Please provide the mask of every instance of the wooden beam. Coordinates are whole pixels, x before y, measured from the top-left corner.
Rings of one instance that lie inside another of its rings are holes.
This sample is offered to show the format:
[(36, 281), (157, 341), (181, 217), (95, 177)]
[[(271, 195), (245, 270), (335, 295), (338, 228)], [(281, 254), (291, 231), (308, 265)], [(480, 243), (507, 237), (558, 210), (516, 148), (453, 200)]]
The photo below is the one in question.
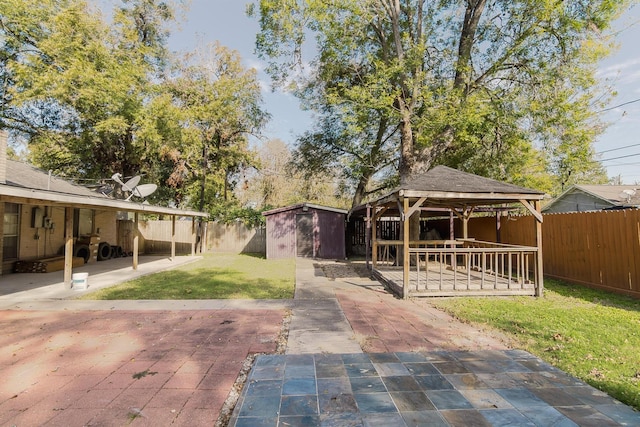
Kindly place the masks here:
[(396, 200), (398, 211), (399, 212), (401, 221), (404, 221), (405, 217), (405, 210), (403, 206), (403, 201), (402, 204), (400, 200)]
[(451, 209), (451, 212), (456, 216), (462, 221), (464, 218), (464, 214), (459, 212), (455, 209)]
[[(537, 281), (536, 296), (539, 297), (543, 296), (544, 283), (543, 268), (542, 225), (542, 220), (540, 220), (535, 222), (536, 230), (536, 235), (537, 257), (536, 268), (537, 266), (536, 277)], [(538, 215), (542, 218), (541, 209), (541, 202), (536, 200), (534, 208)]]
[(469, 219), (473, 212), (476, 206), (472, 206), (469, 210), (466, 206), (463, 212), (463, 219), (462, 217), (463, 225), (463, 237), (464, 239), (468, 239), (468, 223)]
[(388, 207), (384, 206), (381, 208), (379, 212), (376, 212), (377, 205), (373, 205), (373, 212), (374, 212), (373, 216), (374, 220), (378, 220), (388, 209)]
[(65, 249), (64, 272), (64, 284), (65, 288), (70, 289), (72, 288), (73, 248), (73, 228), (74, 222), (73, 207), (65, 207)]
[(466, 199), (473, 200), (489, 200), (493, 201), (500, 200), (516, 202), (523, 199), (534, 200), (541, 200), (544, 198), (544, 194), (512, 193), (496, 193), (492, 192), (480, 193), (455, 192), (439, 191), (404, 190), (403, 190), (402, 196), (412, 198), (426, 197), (429, 199), (453, 199), (462, 200)]
[(536, 218), (537, 222), (542, 223), (543, 221), (543, 217), (539, 209), (535, 208), (539, 205), (539, 201), (535, 200), (537, 201), (533, 202), (537, 205), (535, 206), (531, 204), (528, 200), (520, 200), (520, 203), (524, 205), (535, 218)]
[(133, 253), (133, 270), (137, 270), (138, 266), (139, 246), (139, 237), (140, 233), (139, 228), (139, 215), (136, 211), (134, 214), (134, 222)]
[(415, 202), (405, 214), (405, 215), (409, 217), (413, 215), (416, 211), (420, 210), (422, 205), (427, 199), (426, 197), (422, 197)]

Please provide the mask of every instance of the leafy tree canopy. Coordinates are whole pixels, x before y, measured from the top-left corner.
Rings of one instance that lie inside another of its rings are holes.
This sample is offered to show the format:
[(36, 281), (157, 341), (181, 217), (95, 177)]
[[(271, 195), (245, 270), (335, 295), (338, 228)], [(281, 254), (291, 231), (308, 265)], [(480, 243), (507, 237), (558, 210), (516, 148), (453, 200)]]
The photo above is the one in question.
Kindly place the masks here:
[(107, 178), (118, 171), (125, 177), (143, 173), (147, 181), (159, 183), (159, 190), (150, 197), (151, 202), (194, 208), (212, 212), (223, 202), (230, 203), (234, 200), (231, 191), (239, 169), (254, 162), (254, 154), (248, 147), (248, 135), (259, 133), (269, 117), (261, 106), (261, 95), (255, 71), (243, 69), (238, 54), (215, 44), (175, 60), (166, 49), (169, 26), (182, 2), (157, 0), (123, 0), (115, 6), (109, 20), (83, 0), (44, 0), (36, 3), (25, 0), (0, 0), (0, 75), (2, 83), (0, 90), (0, 127), (10, 129), (15, 137), (27, 142), (27, 156), (35, 165), (63, 176), (97, 180)]
[[(320, 113), (318, 132), (301, 137), (299, 152), (303, 161), (315, 161), (308, 144), (342, 153), (339, 160), (362, 165), (362, 153), (375, 160), (376, 173), (395, 161), (401, 179), (440, 164), (547, 191), (556, 191), (567, 179), (599, 181), (606, 175), (594, 158), (592, 142), (602, 127), (596, 114), (606, 100), (594, 77), (596, 62), (610, 51), (610, 39), (605, 36), (611, 22), (632, 2), (628, 1), (590, 0), (572, 2), (527, 0), (449, 0), (434, 2), (422, 0), (354, 0), (342, 2), (262, 0), (248, 10), (259, 17), (261, 30), (257, 37), (257, 50), (270, 62), (269, 71), (276, 83), (285, 84), (296, 78), (298, 95), (306, 105)], [(381, 130), (395, 146), (378, 159), (373, 153), (382, 148), (373, 129)], [(302, 74), (295, 69), (311, 63), (311, 71)], [(355, 177), (373, 178), (363, 171), (355, 171)], [(308, 47), (315, 49), (310, 59), (303, 54)], [(360, 151), (343, 149), (353, 142)], [(335, 135), (335, 139), (322, 141), (321, 135)]]

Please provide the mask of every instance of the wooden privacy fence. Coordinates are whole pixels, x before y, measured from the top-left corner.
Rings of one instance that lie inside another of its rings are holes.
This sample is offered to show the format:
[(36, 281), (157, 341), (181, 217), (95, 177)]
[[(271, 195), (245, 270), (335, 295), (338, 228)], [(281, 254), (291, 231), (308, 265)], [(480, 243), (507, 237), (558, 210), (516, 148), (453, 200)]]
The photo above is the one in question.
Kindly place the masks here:
[[(203, 247), (206, 252), (259, 253), (266, 253), (265, 228), (250, 228), (241, 223), (225, 224), (214, 222), (207, 222), (205, 226), (204, 234), (205, 238)], [(170, 220), (139, 221), (140, 239), (140, 252), (148, 254), (159, 253), (165, 254), (171, 252), (172, 224)], [(177, 254), (191, 254), (192, 228), (192, 221), (176, 221), (175, 237)], [(118, 243), (125, 248), (133, 247), (132, 241), (133, 237), (133, 221), (118, 221)]]
[[(543, 249), (544, 275), (569, 282), (620, 293), (640, 298), (640, 209), (628, 209), (626, 210), (545, 214), (543, 224)], [(502, 218), (500, 224), (501, 242), (522, 245), (532, 245), (535, 240), (533, 233), (533, 216)]]

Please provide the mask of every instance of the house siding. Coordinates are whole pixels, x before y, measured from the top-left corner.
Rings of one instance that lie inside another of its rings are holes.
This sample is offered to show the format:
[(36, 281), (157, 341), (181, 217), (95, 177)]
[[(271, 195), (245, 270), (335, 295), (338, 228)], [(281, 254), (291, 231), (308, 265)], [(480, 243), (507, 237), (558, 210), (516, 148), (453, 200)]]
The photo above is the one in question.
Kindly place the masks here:
[[(18, 260), (25, 260), (39, 259), (64, 254), (63, 249), (65, 242), (65, 208), (40, 205), (22, 204), (20, 207)], [(113, 245), (117, 244), (116, 223), (116, 211), (96, 211), (94, 218), (94, 233), (100, 234), (100, 241), (105, 241)], [(40, 208), (45, 216), (54, 224), (53, 228), (32, 227), (32, 213), (34, 208)], [(3, 266), (3, 273), (10, 272), (14, 260), (9, 260), (10, 264)]]
[(614, 204), (588, 194), (581, 192), (575, 192), (573, 193), (567, 194), (547, 209), (545, 209), (545, 213), (583, 212), (600, 210), (612, 207)]

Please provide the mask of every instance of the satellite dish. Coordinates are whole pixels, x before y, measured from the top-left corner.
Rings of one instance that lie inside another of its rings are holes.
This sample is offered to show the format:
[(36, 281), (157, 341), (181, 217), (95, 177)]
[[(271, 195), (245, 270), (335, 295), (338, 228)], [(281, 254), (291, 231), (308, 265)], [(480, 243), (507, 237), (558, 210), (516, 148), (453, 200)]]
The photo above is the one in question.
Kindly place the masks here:
[(145, 184), (139, 185), (141, 178), (139, 175), (133, 177), (124, 183), (122, 180), (122, 176), (119, 172), (112, 175), (111, 179), (121, 185), (122, 191), (131, 193), (126, 199), (127, 202), (134, 196), (144, 198), (148, 196), (157, 190), (157, 184)]
[(117, 173), (111, 176), (112, 180), (113, 180), (121, 185), (123, 191), (130, 192), (134, 191), (133, 190), (138, 184), (140, 182), (141, 178), (140, 176), (135, 176), (125, 182), (122, 181), (122, 175), (119, 173)]
[(143, 185), (138, 185), (131, 191), (131, 195), (125, 200), (129, 200), (134, 196), (144, 198), (155, 192), (157, 189), (157, 185), (155, 184), (141, 184)]

